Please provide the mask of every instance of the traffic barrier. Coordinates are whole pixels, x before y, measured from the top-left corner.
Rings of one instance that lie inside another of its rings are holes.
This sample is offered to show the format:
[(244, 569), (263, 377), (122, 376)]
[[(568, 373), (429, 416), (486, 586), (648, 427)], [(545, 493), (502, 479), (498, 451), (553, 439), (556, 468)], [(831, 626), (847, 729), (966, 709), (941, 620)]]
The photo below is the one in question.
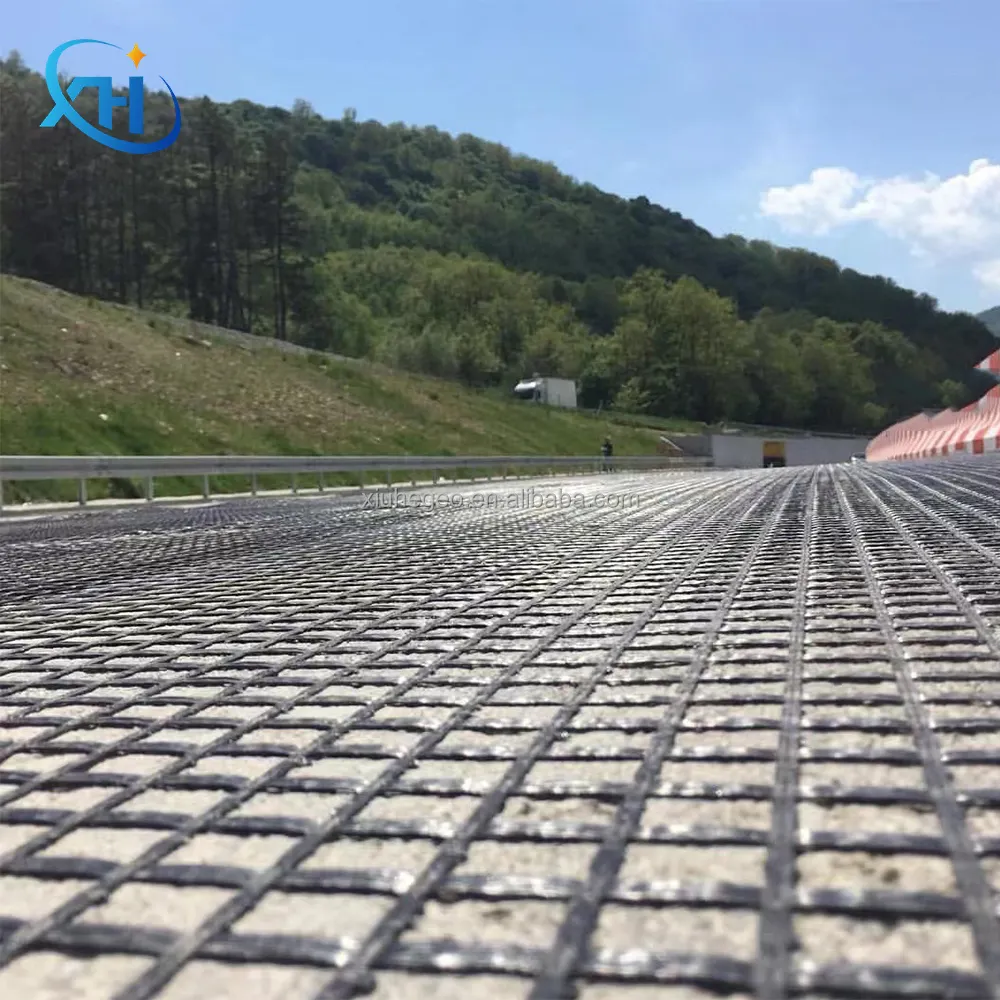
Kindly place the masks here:
[[(932, 414), (920, 413), (899, 422), (883, 431), (872, 440), (866, 451), (868, 461), (879, 461), (983, 454), (1000, 450), (1000, 384), (991, 389), (979, 400), (961, 409), (948, 409)], [(976, 366), (978, 370), (992, 374), (1000, 380), (1000, 349), (989, 356)]]

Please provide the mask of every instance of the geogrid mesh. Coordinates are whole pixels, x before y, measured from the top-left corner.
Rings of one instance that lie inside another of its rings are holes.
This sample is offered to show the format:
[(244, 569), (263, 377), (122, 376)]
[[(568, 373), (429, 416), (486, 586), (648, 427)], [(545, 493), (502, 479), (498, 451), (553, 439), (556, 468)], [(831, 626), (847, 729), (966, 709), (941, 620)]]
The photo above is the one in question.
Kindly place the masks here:
[(985, 457), (949, 463), (587, 478), (572, 489), (640, 493), (640, 507), (621, 510), (359, 509), (358, 502), (318, 498), (92, 514), (1, 525), (4, 591), (0, 629), (0, 994), (35, 998), (350, 997), (610, 998), (794, 995), (992, 997), (1000, 987), (1000, 463)]

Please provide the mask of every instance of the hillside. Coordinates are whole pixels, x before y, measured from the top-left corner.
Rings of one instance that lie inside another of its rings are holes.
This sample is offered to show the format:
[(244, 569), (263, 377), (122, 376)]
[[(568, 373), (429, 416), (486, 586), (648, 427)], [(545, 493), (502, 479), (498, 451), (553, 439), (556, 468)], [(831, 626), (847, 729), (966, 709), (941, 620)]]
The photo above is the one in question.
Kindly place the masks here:
[[(472, 136), (360, 120), (350, 109), (338, 120), (322, 119), (302, 100), (290, 111), (242, 102), (183, 101), (184, 127), (174, 147), (150, 157), (118, 157), (62, 122), (52, 131), (36, 127), (51, 104), (43, 79), (13, 54), (0, 65), (4, 178), (0, 208), (0, 251), (6, 270), (89, 296), (146, 306), (222, 326), (248, 330), (480, 386), (498, 386), (533, 370), (580, 379), (584, 403), (708, 421), (725, 419), (833, 430), (874, 430), (919, 408), (963, 402), (976, 394), (969, 372), (993, 344), (987, 329), (972, 316), (941, 313), (934, 301), (811, 253), (711, 234), (676, 213), (641, 198), (624, 200), (562, 174), (557, 168)], [(173, 111), (163, 94), (146, 95), (147, 135), (167, 131)], [(87, 90), (76, 105), (96, 121)]]
[[(428, 377), (384, 370), (363, 362), (287, 353), (268, 346), (255, 351), (229, 341), (212, 328), (126, 307), (88, 300), (30, 281), (0, 275), (0, 387), (0, 451), (5, 454), (596, 454), (605, 432), (612, 436), (619, 454), (653, 453), (659, 432), (581, 413), (537, 407)], [(23, 483), (5, 489), (6, 501), (45, 497), (73, 498), (72, 484)], [(157, 483), (159, 492), (197, 492), (197, 483)], [(92, 496), (99, 497), (105, 484), (93, 483)], [(118, 484), (117, 491), (129, 495), (128, 484)]]
[(1000, 306), (997, 306), (980, 313), (977, 317), (995, 336), (1000, 337)]

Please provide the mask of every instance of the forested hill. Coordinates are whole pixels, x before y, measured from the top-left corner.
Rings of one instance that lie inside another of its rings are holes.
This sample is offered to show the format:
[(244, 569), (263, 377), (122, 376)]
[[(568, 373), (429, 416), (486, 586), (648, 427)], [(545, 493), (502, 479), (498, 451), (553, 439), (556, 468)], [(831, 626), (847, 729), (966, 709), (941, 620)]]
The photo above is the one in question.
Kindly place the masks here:
[[(886, 278), (864, 276), (817, 255), (732, 236), (719, 238), (644, 198), (625, 200), (571, 179), (555, 168), (472, 136), (358, 120), (350, 109), (338, 120), (322, 119), (302, 100), (290, 111), (240, 102), (224, 106), (205, 99), (182, 101), (184, 125), (175, 146), (149, 157), (124, 156), (87, 139), (64, 120), (53, 131), (37, 127), (52, 106), (44, 81), (13, 53), (0, 64), (3, 163), (0, 244), (4, 269), (91, 296), (126, 301), (483, 385), (502, 383), (533, 371), (579, 378), (584, 403), (712, 421), (726, 419), (830, 429), (874, 430), (917, 409), (966, 402), (981, 390), (970, 370), (994, 345), (986, 328), (972, 316), (941, 313), (932, 298), (902, 289)], [(146, 135), (168, 132), (174, 113), (166, 95), (149, 93), (146, 100)], [(89, 89), (75, 103), (94, 122), (96, 95)], [(118, 113), (115, 131), (126, 138), (127, 114)]]
[(977, 317), (995, 336), (1000, 337), (1000, 306), (996, 306), (981, 313)]

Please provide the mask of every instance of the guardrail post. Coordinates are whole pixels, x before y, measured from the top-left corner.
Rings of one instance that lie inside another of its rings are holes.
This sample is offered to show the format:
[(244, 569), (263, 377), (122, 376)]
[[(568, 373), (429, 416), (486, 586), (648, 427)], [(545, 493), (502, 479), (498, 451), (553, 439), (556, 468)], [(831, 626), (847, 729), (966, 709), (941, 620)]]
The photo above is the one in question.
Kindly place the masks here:
[(365, 479), (364, 470), (359, 470), (359, 488), (362, 493), (365, 489)]
[(78, 502), (80, 506), (84, 506), (87, 502), (86, 483), (86, 479), (80, 479), (78, 485)]
[(251, 472), (251, 491), (252, 495), (256, 496), (258, 491), (258, 481), (256, 472)]
[(294, 471), (291, 474), (291, 491), (293, 494), (297, 494), (297, 475)]
[(391, 489), (392, 485), (392, 476), (391, 469), (386, 469), (386, 482), (387, 488)]
[(318, 492), (322, 493), (324, 490), (324, 475), (322, 471), (318, 471)]
[(209, 477), (207, 474), (203, 476), (203, 498), (208, 499), (210, 495), (210, 488)]
[(147, 502), (152, 502), (154, 498), (154, 480), (152, 476), (146, 478), (146, 498)]
[(502, 474), (501, 478), (505, 481), (507, 479), (508, 469), (505, 464), (502, 468)]

